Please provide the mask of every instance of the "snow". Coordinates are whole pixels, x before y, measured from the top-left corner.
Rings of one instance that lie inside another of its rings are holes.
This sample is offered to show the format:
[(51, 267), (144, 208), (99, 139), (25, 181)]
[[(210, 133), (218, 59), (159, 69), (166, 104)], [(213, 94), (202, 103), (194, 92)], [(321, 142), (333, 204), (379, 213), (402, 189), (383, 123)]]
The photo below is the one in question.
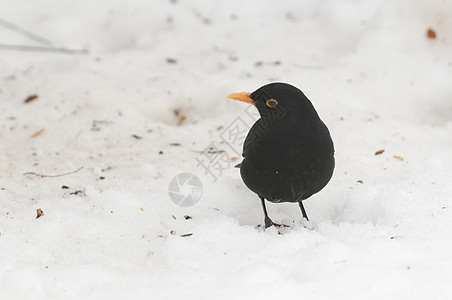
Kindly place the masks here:
[[(38, 0), (33, 2), (2, 0), (0, 17), (51, 40), (56, 48), (89, 49), (89, 56), (0, 50), (0, 299), (276, 299), (290, 298), (325, 299), (447, 299), (452, 297), (452, 168), (452, 87), (449, 82), (452, 77), (452, 3), (448, 1), (211, 1), (93, 1), (88, 4), (77, 1)], [(254, 90), (271, 81), (286, 81), (304, 90), (329, 128), (336, 146), (336, 169), (332, 180), (325, 189), (304, 202), (311, 222), (302, 222), (297, 204), (268, 204), (271, 219), (293, 226), (279, 234), (275, 228), (264, 231), (255, 226), (264, 222), (259, 199), (244, 186), (234, 165), (240, 162), (236, 141), (224, 142), (228, 127), (238, 121), (250, 126), (254, 117), (246, 104), (225, 98), (229, 93)], [(178, 173), (191, 172), (200, 178), (204, 188), (201, 200), (192, 207), (179, 207), (169, 199), (168, 184)], [(203, 151), (210, 146), (225, 151), (228, 160), (222, 174), (211, 166), (215, 179), (198, 164), (209, 159)], [(0, 44), (40, 45), (25, 37), (0, 26)], [(77, 172), (57, 177), (41, 177), (31, 174), (60, 175), (82, 168)], [(427, 29), (436, 31), (436, 39), (427, 38)], [(38, 98), (26, 104), (23, 100), (34, 93)], [(45, 214), (36, 220), (37, 208)]]

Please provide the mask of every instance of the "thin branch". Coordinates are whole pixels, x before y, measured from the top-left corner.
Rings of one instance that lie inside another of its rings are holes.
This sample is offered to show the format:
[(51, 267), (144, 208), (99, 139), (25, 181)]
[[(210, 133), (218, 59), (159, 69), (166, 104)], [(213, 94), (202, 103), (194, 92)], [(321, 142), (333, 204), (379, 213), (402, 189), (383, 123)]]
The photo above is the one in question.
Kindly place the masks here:
[(2, 26), (6, 28), (16, 32), (33, 40), (39, 43), (47, 46), (51, 46), (52, 42), (36, 34), (7, 21), (1, 18), (0, 19), (0, 26)]
[(38, 52), (63, 53), (62, 54), (82, 55), (86, 55), (90, 52), (89, 51), (85, 49), (72, 49), (64, 48), (50, 47), (36, 46), (16, 45), (4, 44), (0, 44), (0, 50), (8, 50)]
[(49, 177), (51, 178), (64, 176), (69, 175), (76, 173), (82, 169), (83, 169), (83, 165), (81, 168), (80, 166), (77, 170), (66, 173), (54, 175), (39, 174), (34, 172), (26, 172), (22, 174), (25, 175), (32, 175), (37, 176), (42, 178)]
[(208, 154), (215, 154), (224, 153), (227, 151), (223, 150), (202, 150), (202, 151), (190, 149), (191, 153), (192, 152), (203, 154), (207, 153)]

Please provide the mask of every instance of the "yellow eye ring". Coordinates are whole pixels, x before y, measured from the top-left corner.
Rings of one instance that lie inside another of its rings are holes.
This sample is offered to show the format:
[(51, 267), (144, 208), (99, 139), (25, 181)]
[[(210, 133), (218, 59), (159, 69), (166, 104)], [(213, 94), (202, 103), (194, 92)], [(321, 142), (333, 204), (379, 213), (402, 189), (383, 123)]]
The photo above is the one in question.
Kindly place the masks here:
[(278, 105), (278, 101), (277, 101), (274, 99), (270, 99), (266, 101), (266, 105), (271, 108), (273, 108), (277, 106)]

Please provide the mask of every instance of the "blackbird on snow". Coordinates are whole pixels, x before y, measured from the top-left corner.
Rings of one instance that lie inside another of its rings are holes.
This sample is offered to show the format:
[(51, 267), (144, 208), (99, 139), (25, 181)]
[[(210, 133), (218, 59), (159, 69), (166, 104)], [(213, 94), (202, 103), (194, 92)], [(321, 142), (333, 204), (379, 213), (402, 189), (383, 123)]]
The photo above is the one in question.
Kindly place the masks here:
[(280, 226), (272, 221), (268, 215), (265, 204), (265, 199), (274, 203), (287, 202), (298, 202), (303, 216), (308, 220), (302, 201), (316, 193), (326, 186), (332, 176), (335, 164), (334, 155), (334, 146), (328, 129), (319, 117), (312, 104), (302, 91), (291, 85), (284, 83), (270, 83), (251, 93), (235, 93), (227, 96), (232, 99), (250, 103), (256, 106), (261, 117), (254, 124), (250, 130), (244, 142), (242, 155), (244, 159), (240, 165), (240, 173), (243, 181), (248, 188), (259, 196), (263, 208), (265, 219), (265, 228), (275, 225)]

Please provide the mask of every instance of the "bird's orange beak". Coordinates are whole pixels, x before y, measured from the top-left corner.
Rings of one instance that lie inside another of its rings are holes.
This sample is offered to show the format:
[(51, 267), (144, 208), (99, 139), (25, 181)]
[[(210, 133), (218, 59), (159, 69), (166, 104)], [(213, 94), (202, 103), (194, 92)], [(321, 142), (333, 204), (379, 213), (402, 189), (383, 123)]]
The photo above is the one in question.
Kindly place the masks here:
[(243, 102), (252, 103), (250, 104), (255, 104), (256, 102), (250, 98), (250, 94), (252, 93), (245, 92), (241, 92), (239, 93), (234, 93), (227, 96), (229, 98), (234, 100), (238, 100)]

